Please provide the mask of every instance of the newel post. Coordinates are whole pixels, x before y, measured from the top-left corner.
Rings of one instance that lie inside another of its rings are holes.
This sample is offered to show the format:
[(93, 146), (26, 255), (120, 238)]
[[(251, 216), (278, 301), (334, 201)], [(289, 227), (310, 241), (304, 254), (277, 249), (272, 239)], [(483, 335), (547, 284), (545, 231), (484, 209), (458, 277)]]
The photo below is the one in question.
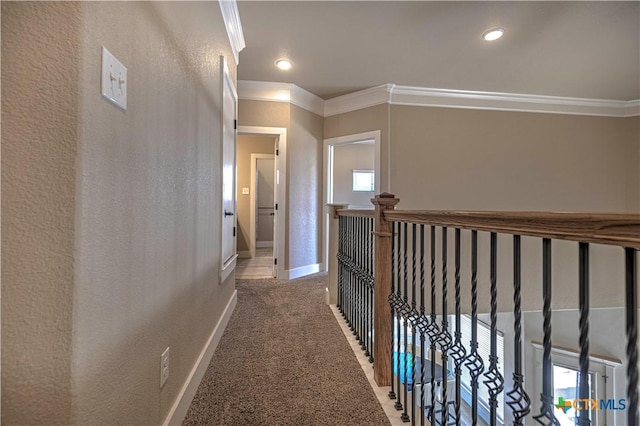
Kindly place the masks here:
[(376, 196), (372, 201), (375, 207), (375, 225), (374, 229), (375, 241), (374, 288), (374, 325), (375, 335), (373, 352), (374, 356), (374, 378), (378, 386), (390, 386), (392, 377), (391, 368), (391, 353), (392, 337), (391, 332), (392, 322), (390, 306), (388, 300), (391, 290), (391, 258), (392, 254), (391, 247), (392, 230), (391, 223), (385, 220), (384, 211), (394, 209), (399, 200), (393, 194), (383, 193)]
[(346, 204), (327, 204), (329, 211), (329, 241), (327, 265), (328, 266), (329, 294), (329, 304), (337, 304), (338, 280), (338, 259), (337, 261), (338, 247), (339, 217), (337, 211), (341, 209), (345, 209), (349, 206)]

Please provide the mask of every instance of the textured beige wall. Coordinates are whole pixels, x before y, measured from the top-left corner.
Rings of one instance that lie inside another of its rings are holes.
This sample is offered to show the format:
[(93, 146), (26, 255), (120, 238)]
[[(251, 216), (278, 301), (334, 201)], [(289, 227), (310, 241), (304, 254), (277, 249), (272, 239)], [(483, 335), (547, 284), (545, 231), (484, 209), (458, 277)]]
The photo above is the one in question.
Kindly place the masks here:
[[(226, 56), (233, 76), (235, 69), (217, 2), (171, 3), (119, 2), (111, 3), (83, 3), (81, 139), (82, 143), (78, 190), (77, 280), (74, 332), (74, 422), (86, 425), (100, 419), (103, 423), (157, 424), (165, 417), (232, 294), (233, 279), (221, 286), (218, 279), (220, 247), (220, 190), (221, 86), (220, 55)], [(100, 45), (104, 45), (128, 67), (128, 109), (125, 114), (99, 97)], [(171, 375), (164, 388), (159, 387), (159, 356), (167, 346), (171, 347)]]
[(391, 106), (392, 141), (391, 152), (391, 189), (401, 200), (399, 208), (422, 209), (519, 210), (582, 211), (638, 211), (638, 149), (637, 136), (638, 118), (617, 118), (548, 114), (398, 106)]
[(249, 135), (238, 135), (237, 152), (237, 215), (238, 219), (237, 248), (238, 252), (250, 250), (250, 203), (255, 194), (242, 195), (242, 187), (251, 188), (251, 153), (274, 154), (275, 138)]
[(334, 147), (333, 176), (333, 202), (365, 207), (373, 207), (370, 200), (375, 196), (374, 192), (353, 192), (353, 170), (375, 170), (375, 144), (351, 144)]
[(385, 192), (389, 190), (389, 165), (388, 161), (390, 148), (389, 117), (391, 105), (387, 104), (382, 104), (376, 106), (341, 114), (336, 115), (325, 118), (324, 127), (324, 138), (326, 139), (366, 132), (371, 131), (380, 130), (381, 134), (380, 148), (381, 152), (380, 169), (380, 192)]
[(293, 269), (322, 262), (321, 242), (322, 216), (322, 175), (323, 117), (291, 104), (291, 134), (288, 145), (289, 219), (288, 225), (290, 250), (289, 257), (289, 268)]
[[(3, 3), (2, 75), (12, 88), (3, 92), (3, 282), (2, 423), (160, 424), (169, 411), (234, 290), (233, 276), (223, 284), (218, 281), (220, 246), (220, 54), (230, 58), (230, 70), (235, 77), (235, 68), (217, 2)], [(124, 113), (99, 96), (100, 57), (103, 44), (128, 68), (128, 110)], [(167, 346), (171, 347), (170, 380), (159, 389), (159, 356)]]
[(289, 103), (279, 102), (271, 102), (247, 100), (240, 99), (239, 103), (238, 112), (238, 124), (241, 126), (279, 127), (285, 127), (289, 133), (290, 117), (290, 107)]
[(78, 140), (79, 94), (78, 85), (80, 34), (80, 7), (78, 3), (2, 3), (2, 188), (2, 424), (69, 424), (71, 417), (71, 339), (73, 304), (75, 192)]
[[(401, 106), (391, 106), (391, 190), (400, 200), (398, 209), (600, 211), (638, 212), (638, 117), (618, 118)], [(591, 279), (592, 285), (591, 299), (594, 307), (617, 307), (623, 304), (623, 261), (619, 248), (593, 246), (592, 251)], [(577, 249), (574, 243), (556, 241), (553, 245), (553, 305), (555, 309), (576, 307)], [(541, 310), (541, 252), (539, 239), (523, 239), (523, 310)], [(498, 263), (499, 310), (511, 310), (512, 302), (511, 240), (507, 236), (499, 238)], [(480, 253), (479, 266), (480, 310), (487, 313), (489, 305), (488, 235), (481, 234), (479, 239)], [(466, 231), (463, 235), (462, 282), (469, 282), (468, 248), (469, 239)], [(463, 306), (469, 306), (470, 300), (463, 300)]]

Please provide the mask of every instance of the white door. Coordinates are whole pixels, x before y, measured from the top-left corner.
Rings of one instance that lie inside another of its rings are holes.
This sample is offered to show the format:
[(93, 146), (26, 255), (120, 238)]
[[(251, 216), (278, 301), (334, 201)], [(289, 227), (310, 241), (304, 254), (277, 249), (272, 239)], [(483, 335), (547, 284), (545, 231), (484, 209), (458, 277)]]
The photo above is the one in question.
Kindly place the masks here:
[(235, 229), (236, 225), (235, 190), (236, 136), (236, 119), (237, 97), (236, 90), (225, 62), (223, 77), (223, 103), (222, 107), (223, 111), (223, 137), (222, 158), (223, 162), (222, 203), (222, 210), (221, 214), (222, 220), (222, 237), (221, 258), (223, 267), (235, 259), (236, 249), (236, 244)]
[(256, 197), (257, 201), (256, 228), (256, 247), (273, 247), (275, 204), (274, 195), (275, 183), (274, 158), (257, 158), (256, 167)]

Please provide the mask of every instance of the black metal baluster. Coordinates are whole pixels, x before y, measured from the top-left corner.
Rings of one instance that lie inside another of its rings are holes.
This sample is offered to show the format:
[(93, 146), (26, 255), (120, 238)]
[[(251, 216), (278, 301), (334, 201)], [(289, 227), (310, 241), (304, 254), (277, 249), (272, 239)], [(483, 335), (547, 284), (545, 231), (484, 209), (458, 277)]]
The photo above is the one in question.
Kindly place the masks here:
[(625, 276), (626, 288), (626, 323), (627, 345), (626, 351), (628, 364), (627, 369), (627, 397), (628, 401), (627, 410), (627, 424), (630, 426), (636, 426), (638, 422), (638, 341), (637, 337), (638, 331), (637, 315), (638, 305), (637, 299), (638, 295), (637, 290), (637, 265), (636, 250), (632, 248), (625, 248), (625, 266), (626, 272)]
[(349, 321), (350, 329), (354, 334), (355, 330), (354, 320), (355, 304), (355, 269), (354, 271), (356, 250), (355, 245), (356, 240), (355, 237), (355, 225), (353, 217), (349, 217), (350, 221), (350, 235), (351, 239), (350, 248), (351, 274), (350, 272), (350, 292), (349, 315)]
[(428, 330), (428, 333), (430, 341), (430, 355), (431, 361), (430, 365), (431, 379), (431, 413), (430, 420), (431, 424), (435, 424), (436, 420), (436, 383), (435, 379), (436, 373), (436, 345), (439, 335), (439, 331), (436, 320), (436, 261), (435, 257), (436, 247), (436, 231), (435, 226), (430, 226), (430, 249), (431, 271), (431, 307), (430, 322)]
[[(580, 334), (579, 339), (580, 351), (579, 362), (580, 366), (578, 398), (584, 401), (591, 398), (589, 382), (589, 283), (589, 244), (585, 243), (579, 243), (579, 308), (580, 312), (579, 325), (579, 330)], [(581, 409), (579, 413), (577, 424), (583, 426), (592, 424), (589, 417), (590, 410), (586, 409)]]
[[(396, 251), (396, 223), (392, 221), (391, 226), (391, 291), (388, 299), (390, 304), (391, 316), (391, 357), (391, 372), (394, 372), (394, 353), (395, 343), (397, 335), (394, 334), (394, 320), (396, 317), (395, 303), (396, 269), (395, 261)], [(394, 386), (393, 374), (391, 375), (391, 388), (388, 395), (391, 400), (396, 399), (396, 396)]]
[[(350, 327), (349, 313), (350, 309), (350, 284), (351, 276), (350, 267), (347, 267), (346, 271), (347, 273), (345, 284), (345, 311), (343, 315), (348, 326)], [(345, 217), (346, 227), (345, 243), (347, 266), (349, 266), (351, 259), (351, 245), (352, 241), (351, 236), (351, 226), (350, 217)]]
[(351, 330), (353, 334), (357, 339), (357, 277), (356, 271), (357, 263), (358, 250), (357, 243), (357, 228), (356, 217), (350, 217), (352, 224), (352, 267), (351, 272), (352, 282), (352, 293), (351, 315), (350, 314), (351, 322)]
[(415, 367), (416, 361), (415, 351), (416, 341), (416, 327), (418, 318), (416, 306), (416, 282), (417, 260), (416, 246), (417, 230), (417, 226), (414, 222), (412, 225), (412, 283), (411, 287), (412, 291), (411, 304), (411, 314), (412, 336), (411, 365), (412, 388), (411, 399), (411, 422), (412, 426), (415, 425), (415, 407), (416, 371)]
[(362, 331), (361, 335), (362, 341), (362, 349), (364, 352), (365, 356), (368, 356), (368, 312), (369, 288), (369, 284), (368, 257), (368, 243), (367, 228), (368, 224), (366, 216), (361, 218), (363, 231), (362, 240), (362, 264), (361, 266), (362, 272)]
[(448, 352), (452, 342), (451, 336), (448, 330), (448, 277), (447, 267), (448, 237), (447, 227), (442, 227), (442, 312), (441, 331), (439, 340), (441, 347), (442, 377), (441, 399), (442, 411), (441, 415), (442, 425), (447, 425), (449, 416), (448, 409), (447, 390), (448, 368)]
[(425, 422), (425, 404), (426, 400), (424, 391), (426, 366), (425, 359), (425, 334), (428, 324), (425, 314), (425, 270), (424, 266), (425, 250), (424, 242), (425, 232), (424, 226), (422, 223), (420, 226), (420, 312), (419, 320), (420, 328), (420, 339), (421, 375), (421, 400), (420, 404), (421, 412), (420, 418), (421, 422), (421, 426), (424, 426)]
[(344, 224), (343, 247), (343, 266), (344, 270), (343, 285), (342, 315), (346, 322), (348, 304), (348, 270), (347, 266), (349, 250), (348, 245), (349, 238), (348, 231), (348, 217), (344, 216), (342, 217)]
[(366, 356), (367, 346), (367, 295), (369, 291), (367, 287), (367, 271), (366, 267), (367, 263), (367, 237), (366, 226), (367, 222), (365, 217), (360, 217), (360, 228), (363, 232), (360, 236), (361, 245), (360, 258), (360, 330), (360, 347)]
[(366, 309), (366, 328), (365, 343), (366, 349), (365, 356), (372, 360), (373, 349), (371, 343), (371, 331), (373, 323), (373, 310), (372, 306), (373, 300), (373, 289), (374, 285), (373, 280), (373, 271), (371, 262), (373, 257), (371, 237), (372, 235), (371, 218), (365, 218), (366, 227), (365, 225), (366, 237), (366, 253), (365, 257), (366, 261), (366, 277), (367, 281), (366, 290), (367, 290), (366, 297), (367, 308)]
[(490, 295), (491, 301), (490, 314), (491, 318), (490, 331), (491, 331), (490, 340), (489, 368), (485, 375), (487, 379), (484, 382), (488, 389), (489, 395), (490, 417), (490, 425), (495, 426), (497, 421), (497, 409), (498, 403), (497, 398), (503, 389), (504, 380), (498, 369), (497, 342), (497, 233), (490, 233)]
[(551, 275), (551, 240), (546, 238), (543, 241), (543, 331), (544, 335), (543, 340), (543, 358), (542, 365), (543, 369), (541, 401), (541, 413), (533, 417), (537, 422), (543, 425), (554, 425), (559, 426), (560, 424), (554, 414), (553, 395), (553, 367), (551, 359), (551, 338), (552, 334), (551, 325), (551, 298), (552, 294)]
[(343, 252), (344, 224), (344, 217), (339, 216), (338, 221), (338, 252), (337, 256), (338, 262), (338, 286), (337, 303), (337, 307), (341, 313), (343, 313), (342, 298), (342, 294), (344, 267)]
[(507, 394), (508, 398), (507, 403), (512, 410), (514, 421), (514, 426), (524, 426), (523, 420), (530, 411), (530, 399), (524, 389), (524, 381), (522, 357), (522, 330), (521, 323), (522, 319), (521, 304), (521, 237), (516, 234), (513, 238), (514, 278), (514, 331), (515, 335), (514, 340), (514, 370), (513, 377), (514, 385), (512, 390)]
[(400, 311), (401, 307), (401, 253), (402, 231), (401, 223), (397, 223), (398, 238), (397, 243), (396, 274), (397, 279), (396, 284), (396, 332), (397, 340), (396, 338), (397, 346), (396, 356), (397, 386), (397, 399), (394, 407), (399, 411), (403, 410), (402, 400), (401, 383), (402, 379), (401, 364), (401, 315)]
[(348, 217), (344, 216), (342, 217), (344, 226), (343, 239), (343, 267), (344, 271), (343, 278), (343, 292), (342, 307), (343, 317), (346, 318), (348, 306), (348, 290), (349, 270), (348, 266), (349, 258), (349, 245), (348, 247), (349, 239), (349, 230)]
[(484, 369), (484, 364), (482, 358), (478, 355), (477, 326), (477, 231), (472, 230), (471, 253), (471, 290), (472, 300), (471, 329), (470, 353), (465, 364), (469, 371), (471, 379), (472, 395), (472, 426), (477, 425), (478, 413), (478, 379)]
[(462, 335), (460, 331), (461, 327), (461, 306), (460, 265), (460, 240), (461, 234), (460, 229), (455, 228), (455, 245), (454, 249), (455, 253), (455, 326), (455, 338), (453, 346), (449, 350), (454, 361), (455, 369), (454, 369), (456, 380), (455, 413), (456, 426), (460, 426), (461, 418), (461, 384), (462, 364), (466, 356), (466, 350), (461, 341)]
[(356, 255), (357, 263), (356, 261), (357, 268), (355, 269), (356, 275), (356, 302), (355, 306), (356, 310), (355, 320), (356, 330), (356, 338), (360, 344), (362, 350), (362, 303), (363, 283), (361, 270), (362, 260), (362, 232), (361, 228), (362, 220), (358, 217), (354, 217), (357, 232), (356, 233)]
[(408, 223), (404, 222), (403, 225), (405, 237), (403, 243), (403, 265), (404, 269), (403, 280), (403, 310), (405, 314), (403, 319), (404, 345), (403, 357), (404, 365), (403, 377), (404, 385), (404, 400), (405, 402), (404, 411), (401, 416), (401, 420), (404, 422), (409, 422), (408, 409), (407, 405), (408, 401), (408, 337), (407, 314), (409, 305), (408, 302), (408, 229)]
[(358, 297), (356, 305), (357, 317), (356, 337), (360, 343), (360, 349), (364, 350), (364, 335), (362, 325), (363, 327), (364, 311), (364, 277), (362, 273), (362, 266), (364, 263), (364, 230), (362, 227), (364, 220), (360, 217), (355, 217), (358, 231), (357, 235), (358, 237), (358, 249), (357, 253), (358, 259), (358, 270), (356, 268), (358, 280)]
[(373, 258), (372, 245), (372, 218), (366, 218), (366, 257), (368, 286), (367, 287), (367, 315), (366, 338), (366, 346), (367, 348), (365, 354), (368, 358), (370, 363), (373, 361), (372, 337), (373, 317), (372, 319), (373, 309), (373, 267), (372, 262)]

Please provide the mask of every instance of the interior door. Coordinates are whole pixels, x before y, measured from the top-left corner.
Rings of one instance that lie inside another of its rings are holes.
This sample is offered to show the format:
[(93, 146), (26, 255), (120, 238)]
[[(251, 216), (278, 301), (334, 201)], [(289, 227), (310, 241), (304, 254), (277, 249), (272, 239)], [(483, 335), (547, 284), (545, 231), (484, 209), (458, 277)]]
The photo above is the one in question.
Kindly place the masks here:
[(273, 224), (273, 251), (274, 261), (272, 267), (272, 273), (274, 277), (278, 277), (277, 268), (277, 255), (279, 251), (279, 244), (284, 244), (284, 242), (278, 240), (278, 230), (279, 212), (278, 205), (279, 201), (278, 196), (278, 190), (280, 183), (280, 176), (279, 163), (281, 159), (279, 156), (280, 150), (280, 139), (279, 137), (275, 139), (274, 150), (274, 154), (273, 171), (274, 175), (273, 196), (274, 207)]
[(237, 94), (231, 76), (225, 62), (223, 76), (223, 104), (222, 125), (223, 129), (222, 154), (223, 165), (222, 168), (222, 210), (221, 214), (222, 226), (221, 232), (222, 236), (221, 258), (223, 266), (228, 264), (234, 260), (236, 256), (236, 239), (235, 232), (236, 222), (235, 189), (236, 137), (237, 133), (236, 128)]
[(256, 247), (273, 247), (275, 207), (274, 193), (275, 187), (274, 158), (257, 158), (256, 167), (257, 210), (256, 219)]

